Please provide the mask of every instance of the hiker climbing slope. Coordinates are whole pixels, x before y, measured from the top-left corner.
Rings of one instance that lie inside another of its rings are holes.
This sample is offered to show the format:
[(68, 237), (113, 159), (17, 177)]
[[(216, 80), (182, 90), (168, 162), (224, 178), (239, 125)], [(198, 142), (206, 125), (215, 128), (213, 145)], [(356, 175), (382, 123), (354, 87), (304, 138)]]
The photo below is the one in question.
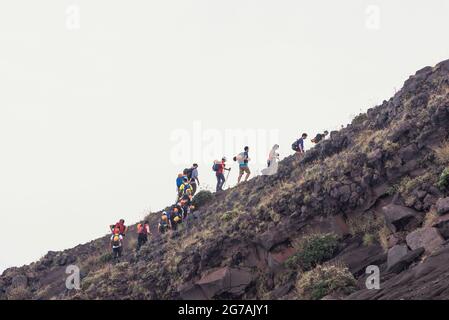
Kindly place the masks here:
[(189, 189), (192, 193), (193, 189), (189, 181), (188, 177), (184, 177), (183, 180), (183, 182), (179, 188), (178, 195), (178, 199), (181, 198)]
[(304, 147), (304, 142), (308, 135), (306, 134), (308, 133), (304, 133), (300, 136), (302, 137), (298, 139), (292, 144), (292, 148), (295, 152), (296, 150), (296, 154), (300, 159), (305, 152)]
[(244, 149), (244, 152), (240, 153), (239, 155), (235, 157), (236, 159), (239, 163), (239, 171), (238, 182), (239, 184), (244, 173), (246, 173), (245, 180), (243, 181), (247, 181), (251, 173), (251, 172), (249, 168), (249, 164), (248, 164), (250, 160), (249, 155), (249, 148), (247, 145)]
[(266, 168), (261, 171), (262, 175), (272, 175), (276, 173), (277, 173), (278, 167), (279, 153), (277, 153), (278, 148), (279, 150), (279, 145), (275, 144), (271, 150), (268, 157), (267, 164), (267, 168)]
[(197, 186), (201, 185), (200, 184), (199, 178), (198, 175), (198, 164), (195, 163), (191, 166), (193, 167), (189, 169), (188, 176), (190, 184), (192, 187), (192, 196), (195, 195), (195, 194), (197, 190)]
[(316, 144), (320, 142), (320, 141), (326, 139), (324, 138), (328, 135), (328, 131), (326, 130), (322, 133), (323, 134), (319, 133), (310, 141)]
[(177, 178), (176, 181), (176, 189), (178, 192), (179, 188), (183, 182), (184, 175), (181, 173), (179, 173)]
[(170, 217), (171, 229), (174, 231), (176, 231), (178, 227), (178, 225), (182, 223), (182, 218), (184, 214), (183, 211), (182, 207), (180, 205), (176, 204), (177, 205), (174, 205), (170, 211)]
[(125, 221), (124, 219), (120, 219), (116, 224), (110, 225), (111, 232), (114, 233), (116, 229), (118, 229), (121, 236), (124, 237), (128, 229), (126, 225), (125, 226)]
[(113, 233), (113, 234), (110, 239), (110, 245), (112, 249), (112, 254), (114, 259), (118, 261), (120, 258), (122, 254), (123, 237), (118, 228), (116, 228)]
[(225, 178), (224, 173), (225, 170), (229, 171), (231, 170), (230, 168), (226, 168), (226, 160), (227, 160), (225, 156), (223, 156), (221, 161), (215, 160), (217, 161), (214, 161), (213, 169), (216, 173), (217, 183), (216, 188), (216, 192), (223, 191), (222, 187), (225, 182)]
[(279, 153), (277, 153), (278, 148), (279, 150), (279, 145), (277, 144), (275, 144), (271, 150), (268, 157), (267, 163), (267, 167), (269, 167), (275, 162), (279, 159)]
[(148, 221), (144, 221), (146, 222), (140, 223), (137, 226), (138, 239), (137, 237), (137, 251), (139, 251), (142, 245), (146, 243), (148, 240), (148, 236), (150, 233), (149, 225)]
[(161, 235), (162, 234), (166, 232), (170, 229), (171, 229), (171, 223), (169, 213), (168, 213), (165, 211), (162, 212), (161, 218), (158, 224), (158, 231)]

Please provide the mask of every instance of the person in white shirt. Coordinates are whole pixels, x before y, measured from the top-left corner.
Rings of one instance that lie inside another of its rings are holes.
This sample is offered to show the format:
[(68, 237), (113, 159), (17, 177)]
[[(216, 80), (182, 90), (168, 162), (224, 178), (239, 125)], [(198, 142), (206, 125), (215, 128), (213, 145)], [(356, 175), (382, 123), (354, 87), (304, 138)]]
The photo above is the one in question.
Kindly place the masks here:
[(116, 230), (112, 236), (111, 237), (110, 242), (112, 250), (113, 256), (113, 258), (118, 260), (121, 256), (122, 254), (123, 236)]

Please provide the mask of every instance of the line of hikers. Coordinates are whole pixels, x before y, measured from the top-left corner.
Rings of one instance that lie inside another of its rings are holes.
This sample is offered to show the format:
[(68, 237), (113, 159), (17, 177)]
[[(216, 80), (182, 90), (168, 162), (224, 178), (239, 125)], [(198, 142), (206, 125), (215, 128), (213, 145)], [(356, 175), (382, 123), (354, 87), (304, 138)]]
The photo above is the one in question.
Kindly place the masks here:
[[(112, 234), (110, 240), (110, 246), (112, 250), (113, 259), (119, 260), (122, 255), (123, 247), (123, 241), (125, 236), (128, 231), (128, 227), (125, 224), (125, 219), (120, 219), (116, 224), (110, 225), (110, 229)], [(148, 241), (148, 237), (150, 233), (149, 221), (145, 221), (137, 224), (137, 235), (138, 233), (137, 240), (137, 251), (139, 251), (142, 245), (143, 245)]]
[[(192, 201), (200, 183), (198, 171), (198, 164), (194, 163), (191, 168), (184, 169), (182, 173), (178, 174), (176, 181), (177, 193), (175, 204), (168, 209), (162, 212), (157, 228), (159, 233), (163, 234), (170, 230), (176, 231), (179, 225), (184, 222), (188, 223), (190, 217), (196, 218)], [(109, 226), (112, 233), (110, 242), (113, 254), (113, 258), (118, 260), (121, 257), (123, 248), (123, 240), (128, 230), (125, 224), (124, 219), (120, 219), (116, 224)], [(227, 180), (231, 169), (226, 167), (227, 158), (224, 155), (221, 160), (215, 160), (212, 167), (217, 179), (216, 192), (223, 191), (223, 187)], [(249, 167), (249, 163), (251, 160), (249, 156), (249, 148), (247, 145), (242, 152), (232, 158), (239, 164), (239, 170), (238, 183), (240, 183), (244, 174), (246, 174), (244, 181), (248, 180), (251, 174)], [(148, 240), (148, 235), (150, 235), (150, 229), (148, 220), (137, 224), (137, 252)], [(276, 143), (271, 150), (268, 156), (266, 174), (272, 174), (273, 170), (269, 173), (270, 169), (277, 168), (277, 160), (279, 160), (278, 146)], [(307, 133), (303, 133), (300, 138), (292, 144), (292, 148), (300, 158), (305, 153), (304, 142), (307, 138)], [(310, 141), (316, 144), (325, 139), (328, 134), (328, 130), (321, 133), (319, 133)], [(229, 171), (225, 179), (224, 171)]]

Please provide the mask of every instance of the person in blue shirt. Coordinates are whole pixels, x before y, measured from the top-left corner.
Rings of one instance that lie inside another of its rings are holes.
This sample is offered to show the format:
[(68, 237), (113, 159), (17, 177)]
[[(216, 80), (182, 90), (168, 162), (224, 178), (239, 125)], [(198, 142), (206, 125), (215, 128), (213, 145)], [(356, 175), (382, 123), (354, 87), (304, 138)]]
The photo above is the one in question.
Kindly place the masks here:
[(300, 159), (305, 152), (304, 147), (304, 141), (307, 137), (308, 136), (307, 133), (303, 133), (301, 137), (293, 143), (292, 148), (296, 153)]
[(179, 190), (184, 181), (185, 176), (186, 177), (183, 173), (179, 173), (177, 178), (176, 181), (176, 191), (177, 197), (176, 199), (180, 198), (179, 197)]
[(239, 155), (239, 171), (238, 182), (239, 184), (244, 173), (246, 173), (245, 180), (243, 181), (247, 181), (251, 173), (251, 172), (249, 168), (248, 163), (250, 161), (249, 154), (249, 148), (247, 145), (244, 149), (244, 152)]

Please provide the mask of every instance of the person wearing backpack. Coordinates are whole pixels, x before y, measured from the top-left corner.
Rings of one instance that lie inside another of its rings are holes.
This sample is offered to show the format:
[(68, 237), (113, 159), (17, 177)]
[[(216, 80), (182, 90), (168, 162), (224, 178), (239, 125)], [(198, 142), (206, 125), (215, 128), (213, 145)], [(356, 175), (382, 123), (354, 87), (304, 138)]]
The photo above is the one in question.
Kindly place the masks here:
[(306, 134), (308, 133), (303, 133), (301, 137), (292, 144), (292, 148), (295, 152), (296, 150), (296, 155), (300, 158), (301, 158), (305, 151), (304, 150), (304, 142), (308, 135)]
[(122, 254), (122, 251), (123, 237), (118, 228), (116, 228), (113, 233), (110, 240), (110, 245), (112, 249), (112, 253), (113, 259), (117, 260), (117, 262), (120, 258)]
[(216, 192), (223, 191), (222, 187), (225, 182), (225, 178), (224, 173), (225, 170), (229, 171), (231, 170), (230, 168), (226, 168), (226, 160), (227, 160), (225, 156), (223, 156), (221, 161), (215, 161), (213, 167), (213, 171), (215, 171), (217, 180)]
[(158, 225), (158, 232), (161, 234), (163, 234), (171, 228), (171, 223), (169, 213), (168, 213), (165, 211), (163, 211), (160, 221)]
[(179, 190), (179, 188), (183, 182), (184, 175), (181, 173), (179, 173), (177, 178), (176, 181), (177, 190)]
[(124, 219), (120, 219), (116, 224), (110, 225), (111, 232), (114, 233), (115, 230), (118, 229), (121, 236), (124, 237), (128, 229), (126, 225), (125, 226), (125, 221)]
[(320, 141), (326, 139), (324, 138), (328, 135), (328, 131), (326, 130), (322, 133), (323, 134), (319, 133), (310, 141), (316, 144), (320, 142)]
[(249, 154), (249, 148), (247, 145), (244, 149), (244, 152), (240, 153), (238, 157), (236, 157), (239, 163), (239, 171), (238, 182), (239, 184), (244, 173), (246, 173), (245, 182), (247, 181), (251, 173), (250, 168), (249, 170), (248, 162), (250, 161)]
[(137, 226), (137, 231), (138, 235), (137, 242), (137, 251), (139, 251), (142, 245), (146, 243), (148, 240), (148, 235), (150, 232), (148, 220), (143, 223), (139, 223)]
[(190, 183), (189, 184), (189, 179), (186, 177), (183, 178), (183, 183), (179, 188), (178, 195), (178, 199), (182, 197), (187, 191), (188, 190), (192, 191), (193, 189)]
[(174, 231), (176, 231), (178, 227), (179, 226), (177, 225), (182, 223), (183, 211), (182, 207), (180, 205), (176, 204), (172, 209), (170, 213), (170, 217), (171, 229)]
[(197, 190), (197, 186), (201, 185), (198, 177), (198, 164), (194, 163), (192, 167), (192, 168), (189, 169), (189, 175), (186, 177), (188, 177), (190, 181), (189, 181), (192, 187), (192, 196), (194, 196)]

